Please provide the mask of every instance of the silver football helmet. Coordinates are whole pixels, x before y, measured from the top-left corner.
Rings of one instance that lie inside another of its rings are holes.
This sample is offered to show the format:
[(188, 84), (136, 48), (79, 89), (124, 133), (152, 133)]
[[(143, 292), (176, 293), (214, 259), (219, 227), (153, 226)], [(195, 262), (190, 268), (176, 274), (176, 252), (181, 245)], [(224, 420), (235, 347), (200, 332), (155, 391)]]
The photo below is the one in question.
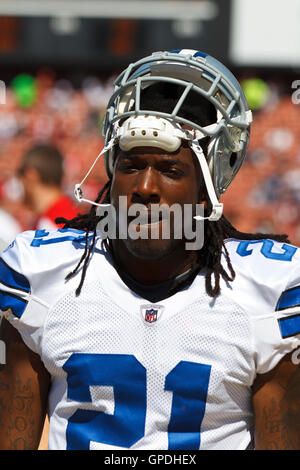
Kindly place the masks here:
[[(104, 154), (105, 164), (108, 177), (112, 176), (115, 157), (115, 144), (125, 151), (138, 146), (152, 146), (162, 148), (171, 152), (176, 150), (181, 146), (182, 138), (186, 140), (198, 158), (212, 207), (212, 211), (208, 219), (217, 220), (221, 217), (223, 204), (219, 202), (220, 195), (227, 189), (243, 163), (249, 138), (250, 125), (253, 119), (243, 92), (237, 80), (224, 65), (214, 58), (199, 51), (183, 49), (169, 52), (157, 52), (130, 65), (117, 78), (114, 85), (114, 91), (108, 103), (103, 130), (106, 145), (88, 173), (88, 175), (99, 157)], [(164, 82), (177, 85), (181, 89), (178, 100), (172, 112), (168, 113), (156, 110), (143, 109), (141, 105), (141, 95), (145, 89), (159, 82)], [(180, 109), (191, 91), (199, 94), (215, 106), (217, 119), (215, 123), (203, 126), (180, 116)], [(209, 137), (208, 153), (205, 157), (199, 143), (204, 137)], [(81, 186), (85, 179), (74, 189), (78, 200), (83, 200)]]

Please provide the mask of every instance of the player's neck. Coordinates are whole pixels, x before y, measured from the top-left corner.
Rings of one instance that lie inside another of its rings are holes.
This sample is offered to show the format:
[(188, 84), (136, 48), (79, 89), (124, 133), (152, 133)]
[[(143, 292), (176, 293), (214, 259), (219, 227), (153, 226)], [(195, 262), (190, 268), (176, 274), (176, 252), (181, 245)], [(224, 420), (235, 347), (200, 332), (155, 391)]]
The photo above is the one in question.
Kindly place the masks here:
[(122, 240), (114, 240), (112, 243), (112, 255), (115, 261), (120, 268), (127, 273), (130, 277), (138, 282), (146, 285), (149, 284), (159, 283), (173, 278), (187, 271), (195, 266), (197, 262), (197, 253), (194, 251), (186, 251), (183, 247), (179, 247), (173, 251), (170, 255), (160, 259), (150, 260), (137, 258), (128, 251), (122, 242)]

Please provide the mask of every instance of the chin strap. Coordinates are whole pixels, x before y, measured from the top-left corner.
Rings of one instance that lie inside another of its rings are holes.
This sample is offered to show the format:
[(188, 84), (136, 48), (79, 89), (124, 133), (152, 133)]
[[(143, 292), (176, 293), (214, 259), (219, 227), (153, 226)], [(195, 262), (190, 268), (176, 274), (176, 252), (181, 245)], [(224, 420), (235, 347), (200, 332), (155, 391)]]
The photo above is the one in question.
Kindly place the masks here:
[(112, 139), (111, 139), (107, 146), (104, 147), (100, 153), (96, 158), (92, 165), (80, 183), (76, 184), (75, 183), (74, 193), (75, 197), (79, 203), (84, 202), (86, 202), (96, 206), (103, 207), (109, 207), (110, 205), (111, 204), (107, 203), (100, 204), (94, 201), (92, 201), (88, 199), (83, 198), (83, 193), (81, 187), (93, 169), (99, 159), (104, 153), (112, 148), (116, 143), (116, 139), (114, 138)]
[(222, 215), (223, 211), (223, 203), (220, 203), (217, 198), (211, 177), (211, 176), (207, 162), (202, 149), (198, 141), (199, 140), (192, 140), (187, 142), (196, 155), (198, 159), (206, 186), (207, 190), (212, 206), (212, 211), (209, 217), (195, 216), (194, 218), (197, 220), (205, 220), (216, 221), (220, 219)]

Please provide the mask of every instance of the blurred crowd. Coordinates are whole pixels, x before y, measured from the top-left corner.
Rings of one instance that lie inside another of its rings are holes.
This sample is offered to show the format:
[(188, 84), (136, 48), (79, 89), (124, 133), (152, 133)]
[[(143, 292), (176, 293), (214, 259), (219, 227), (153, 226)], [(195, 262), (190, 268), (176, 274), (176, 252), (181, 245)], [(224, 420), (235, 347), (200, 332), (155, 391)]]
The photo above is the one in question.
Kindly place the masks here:
[(300, 106), (293, 103), (290, 92), (280, 93), (280, 86), (270, 86), (270, 92), (267, 100), (260, 108), (254, 111), (254, 119), (251, 130), (250, 142), (244, 166), (223, 198), (227, 214), (235, 225), (242, 231), (288, 234), (292, 244), (300, 245), (300, 112)]
[[(37, 212), (26, 201), (20, 170), (25, 153), (36, 144), (51, 144), (60, 150), (64, 160), (64, 176), (61, 184), (62, 190), (73, 202), (76, 211), (83, 212), (88, 209), (83, 205), (77, 207), (73, 197), (74, 184), (79, 182), (104, 145), (101, 133), (101, 125), (106, 104), (112, 91), (114, 77), (102, 79), (94, 76), (86, 77), (79, 86), (74, 86), (70, 80), (57, 78), (52, 70), (42, 69), (33, 77), (21, 74), (10, 83), (6, 90), (6, 105), (0, 105), (0, 226), (11, 227), (11, 232), (37, 228)], [(255, 108), (249, 148), (244, 166), (222, 199), (225, 204), (225, 214), (240, 231), (257, 231), (271, 233), (287, 233), (292, 243), (300, 245), (300, 106), (293, 103), (290, 94), (282, 91), (277, 84), (273, 83), (267, 85), (263, 98)], [(85, 185), (85, 197), (93, 200), (106, 179), (103, 161), (99, 161)], [(12, 220), (1, 223), (8, 216), (12, 216)]]
[[(66, 79), (56, 78), (53, 71), (46, 69), (42, 69), (33, 77), (23, 74), (16, 77), (6, 88), (6, 104), (0, 106), (0, 215), (4, 211), (12, 216), (23, 230), (36, 228), (37, 213), (26, 203), (23, 185), (18, 173), (25, 154), (35, 145), (45, 144), (54, 146), (62, 153), (64, 160), (64, 175), (62, 183), (62, 189), (72, 200), (74, 184), (80, 182), (83, 176), (102, 148), (103, 142), (101, 131), (101, 124), (105, 107), (112, 90), (113, 77), (103, 81), (93, 76), (84, 78), (80, 87), (74, 87), (71, 81)], [(85, 197), (94, 200), (100, 187), (106, 180), (103, 162), (99, 162), (91, 176), (85, 184)], [(87, 207), (80, 205), (77, 212), (85, 212)], [(0, 230), (0, 239), (2, 234)]]

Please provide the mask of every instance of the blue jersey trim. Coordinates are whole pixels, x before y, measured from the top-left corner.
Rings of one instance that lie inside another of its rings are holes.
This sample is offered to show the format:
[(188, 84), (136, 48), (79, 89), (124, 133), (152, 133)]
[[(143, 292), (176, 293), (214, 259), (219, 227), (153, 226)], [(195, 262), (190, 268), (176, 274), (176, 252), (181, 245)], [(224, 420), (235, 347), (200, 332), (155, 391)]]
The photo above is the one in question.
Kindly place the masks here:
[[(57, 232), (64, 234), (66, 234), (66, 236), (55, 237), (51, 238), (47, 238), (51, 233), (43, 229), (41, 230), (36, 230), (34, 238), (32, 240), (30, 245), (34, 247), (39, 247), (42, 245), (46, 245), (59, 243), (67, 241), (76, 242), (80, 243), (85, 242), (86, 238), (86, 232), (82, 230), (72, 229), (58, 229)], [(93, 237), (93, 235), (89, 235), (89, 239)], [(77, 235), (70, 235), (74, 233)]]
[(243, 257), (251, 255), (253, 250), (248, 246), (255, 244), (262, 244), (260, 252), (265, 258), (270, 259), (281, 261), (291, 261), (293, 257), (297, 250), (297, 248), (293, 246), (284, 243), (280, 248), (284, 251), (281, 253), (273, 252), (272, 249), (275, 244), (275, 242), (271, 240), (267, 239), (263, 239), (261, 240), (248, 240), (242, 241), (238, 244), (237, 251), (238, 254)]
[(30, 285), (26, 277), (13, 269), (8, 265), (5, 262), (1, 257), (0, 260), (0, 282), (5, 285), (9, 287), (13, 288), (26, 292), (30, 292)]
[(276, 306), (276, 310), (283, 310), (283, 309), (295, 307), (300, 305), (300, 286), (298, 286), (287, 290), (282, 293), (278, 301)]
[(278, 320), (279, 326), (281, 333), (282, 338), (285, 338), (300, 334), (300, 314), (296, 314), (298, 315), (293, 315), (288, 317), (282, 318)]
[(7, 311), (5, 310), (11, 309), (13, 314), (19, 318), (21, 318), (21, 317), (24, 312), (28, 302), (25, 300), (11, 293), (5, 292), (1, 290), (0, 291), (0, 309), (3, 311)]
[(67, 236), (63, 237), (59, 237), (45, 240), (41, 238), (34, 238), (31, 243), (31, 246), (35, 247), (39, 247), (42, 245), (47, 245), (54, 244), (67, 241), (78, 242), (80, 242), (85, 241), (86, 237), (84, 236)]

